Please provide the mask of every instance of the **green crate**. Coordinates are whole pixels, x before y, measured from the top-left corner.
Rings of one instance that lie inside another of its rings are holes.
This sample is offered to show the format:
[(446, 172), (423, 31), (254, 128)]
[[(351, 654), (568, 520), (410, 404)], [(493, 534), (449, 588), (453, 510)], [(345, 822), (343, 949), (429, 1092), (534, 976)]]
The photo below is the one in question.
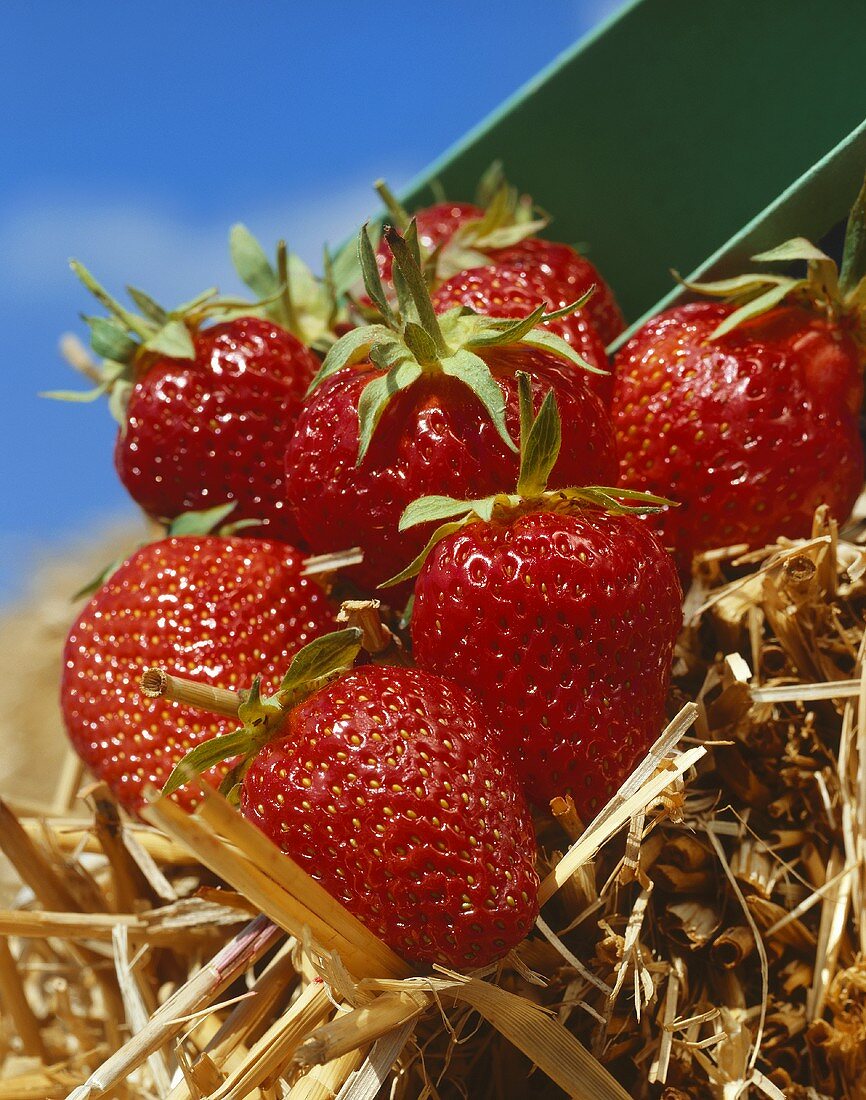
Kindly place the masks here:
[(495, 158), (503, 160), (509, 178), (553, 215), (552, 237), (581, 245), (613, 287), (630, 324), (657, 310), (674, 297), (671, 267), (684, 274), (727, 274), (739, 271), (750, 254), (796, 234), (818, 239), (844, 217), (866, 169), (866, 0), (636, 0), (554, 62), (420, 175), (402, 196), (409, 205), (430, 200), (430, 181), (439, 180), (450, 197), (471, 198), (479, 175)]

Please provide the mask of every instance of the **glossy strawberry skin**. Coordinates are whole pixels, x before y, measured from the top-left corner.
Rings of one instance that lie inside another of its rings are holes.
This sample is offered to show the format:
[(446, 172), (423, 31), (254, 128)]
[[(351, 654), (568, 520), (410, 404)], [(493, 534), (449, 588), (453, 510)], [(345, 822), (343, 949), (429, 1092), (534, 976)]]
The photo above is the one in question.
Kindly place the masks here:
[[(420, 209), (414, 214), (417, 230), (419, 243), (426, 254), (433, 252), (436, 248), (446, 245), (460, 228), (469, 222), (477, 220), (484, 216), (484, 211), (479, 207), (470, 203), (445, 201)], [(377, 264), (380, 275), (388, 284), (391, 280), (393, 259), (387, 243), (382, 239), (376, 250)]]
[(723, 303), (700, 302), (670, 309), (644, 326), (620, 351), (615, 363), (616, 385), (613, 409), (621, 461), (621, 484), (665, 495), (681, 504), (656, 519), (658, 530), (686, 567), (694, 552), (741, 543), (760, 548), (782, 535), (792, 538), (809, 536), (815, 507), (826, 502), (837, 519), (846, 519), (863, 484), (864, 468), (857, 418), (864, 391), (857, 349), (846, 332), (798, 306), (783, 306), (712, 342), (709, 336), (734, 307)]
[(297, 339), (269, 321), (246, 317), (203, 329), (194, 334), (196, 359), (187, 361), (151, 356), (142, 360), (128, 407), (126, 428), (118, 434), (114, 457), (118, 475), (133, 498), (152, 516), (163, 519), (233, 501), (237, 502), (231, 520), (256, 519), (263, 523), (245, 530), (297, 544), (300, 534), (286, 505), (282, 482), (285, 448), (294, 428), (305, 392), (319, 365), (315, 355)]
[(285, 738), (269, 743), (250, 767), (241, 790), (243, 813), (398, 953), (414, 961), (438, 962), (463, 969), (479, 967), (503, 955), (530, 932), (537, 913), (534, 833), (514, 772), (498, 756), (480, 708), (460, 688), (419, 670), (369, 665), (349, 672), (295, 707), (288, 717)]
[[(357, 468), (358, 434), (357, 406), (363, 388), (380, 373), (371, 364), (346, 368), (325, 381), (308, 399), (288, 451), (286, 483), (290, 502), (306, 540), (317, 555), (360, 545), (366, 560), (350, 572), (360, 586), (371, 589), (403, 570), (422, 549), (433, 530), (432, 524), (398, 532), (399, 519), (409, 502), (434, 493), (466, 500), (513, 489), (518, 475), (518, 457), (504, 445), (483, 406), (465, 385), (444, 375), (428, 376), (393, 397), (377, 427), (363, 462)], [(531, 349), (504, 349), (485, 356), (507, 400), (507, 423), (513, 439), (519, 438), (519, 411), (515, 371), (526, 371), (532, 378), (536, 409), (550, 389), (555, 392), (562, 421), (563, 445), (550, 482), (553, 487), (581, 483), (611, 484), (617, 468), (609, 419), (601, 402), (575, 370)]]
[(570, 246), (537, 238), (527, 238), (510, 247), (491, 254), (497, 264), (506, 265), (534, 273), (552, 287), (558, 287), (565, 304), (578, 299), (590, 286), (595, 285), (596, 291), (584, 310), (606, 347), (625, 330), (624, 318), (612, 291), (593, 264)]
[(681, 623), (681, 591), (673, 563), (647, 526), (635, 518), (586, 509), (572, 513), (533, 512), (506, 523), (473, 523), (448, 536), (433, 549), (417, 579), (412, 619), (413, 651), (419, 666), (461, 683), (480, 702), (515, 765), (530, 800), (543, 807), (555, 796), (571, 793), (581, 815), (588, 819), (609, 799), (661, 731), (674, 643)]
[[(438, 313), (457, 305), (465, 305), (486, 316), (516, 318), (526, 317), (541, 304), (551, 313), (573, 303), (592, 283), (579, 287), (571, 283), (561, 283), (549, 275), (540, 267), (496, 264), (462, 271), (445, 282), (433, 294), (433, 303)], [(592, 365), (607, 373), (610, 369), (603, 342), (589, 318), (589, 306), (564, 317), (544, 323), (546, 328), (562, 338)], [(586, 380), (608, 408), (612, 399), (613, 383), (611, 374), (597, 375), (586, 371)]]
[[(267, 684), (279, 680), (293, 654), (306, 643), (334, 628), (334, 611), (320, 588), (301, 575), (301, 553), (284, 544), (257, 539), (184, 536), (145, 545), (118, 568), (84, 608), (66, 641), (60, 703), (71, 742), (93, 774), (107, 782), (123, 806), (134, 811), (140, 807), (146, 784), (162, 787), (171, 769), (190, 748), (214, 736), (237, 729), (237, 721), (208, 715), (178, 703), (144, 698), (139, 689), (140, 675), (148, 665), (234, 690), (249, 686), (260, 672)], [(226, 768), (222, 767), (205, 774), (209, 782), (218, 783)], [(183, 788), (176, 797), (187, 806), (193, 801)]]

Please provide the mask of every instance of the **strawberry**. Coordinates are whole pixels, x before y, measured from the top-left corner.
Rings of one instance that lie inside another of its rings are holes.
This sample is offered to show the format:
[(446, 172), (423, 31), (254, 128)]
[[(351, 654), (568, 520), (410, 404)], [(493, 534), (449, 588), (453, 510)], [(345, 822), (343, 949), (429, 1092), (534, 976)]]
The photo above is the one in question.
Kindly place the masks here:
[[(591, 286), (596, 286), (596, 292), (581, 315), (593, 325), (604, 345), (610, 344), (624, 329), (624, 319), (612, 291), (589, 261), (568, 244), (547, 241), (534, 235), (547, 224), (547, 219), (534, 215), (531, 201), (506, 183), (498, 165), (494, 165), (482, 181), (479, 190), (479, 205), (441, 202), (419, 210), (415, 215), (422, 254), (426, 258), (436, 252), (433, 281), (436, 285), (461, 273), (492, 265), (513, 267), (526, 275), (535, 304), (543, 299), (552, 310), (576, 301)], [(407, 227), (410, 217), (389, 190), (381, 182), (377, 187), (397, 225)], [(391, 274), (391, 253), (383, 239), (376, 250), (380, 274), (388, 280)], [(478, 312), (487, 312), (482, 298)]]
[[(418, 240), (424, 256), (431, 254), (449, 243), (457, 232), (464, 226), (478, 223), (484, 216), (484, 210), (475, 204), (443, 201), (418, 210), (414, 216), (417, 228)], [(389, 247), (383, 237), (376, 249), (376, 258), (380, 276), (384, 282), (390, 283), (392, 279), (393, 258)], [(397, 222), (405, 227), (409, 221), (408, 214)]]
[[(271, 674), (308, 641), (330, 629), (335, 615), (323, 592), (302, 574), (302, 556), (291, 547), (266, 540), (189, 535), (167, 538), (141, 548), (115, 570), (82, 611), (66, 641), (61, 692), (62, 713), (73, 746), (93, 773), (108, 782), (121, 803), (132, 811), (140, 806), (146, 785), (162, 786), (172, 768), (190, 748), (223, 732), (230, 723), (224, 717), (203, 719), (187, 706), (161, 701), (148, 706), (138, 690), (138, 677), (146, 664), (160, 661), (172, 671), (207, 677), (210, 684), (228, 688), (251, 682), (254, 670)], [(219, 782), (219, 769), (210, 772), (211, 781)]]
[[(439, 286), (431, 298), (438, 313), (456, 305), (465, 305), (479, 313), (499, 317), (524, 318), (541, 304), (547, 312), (555, 313), (597, 286), (591, 280), (582, 284), (561, 282), (549, 276), (543, 267), (515, 266), (498, 263), (472, 269), (456, 274)], [(586, 307), (544, 322), (545, 326), (577, 350), (584, 359), (606, 373), (609, 367), (603, 341), (589, 316), (596, 297), (594, 292)], [(609, 373), (590, 376), (587, 382), (609, 408), (613, 392), (613, 379)]]
[[(555, 399), (550, 393), (526, 437), (517, 494), (464, 503), (439, 496), (411, 505), (402, 524), (445, 519), (425, 552), (401, 576), (418, 571), (411, 625), (414, 656), (421, 667), (462, 684), (480, 702), (518, 771), (529, 799), (542, 807), (554, 797), (571, 794), (580, 813), (591, 816), (616, 790), (661, 730), (674, 646), (681, 620), (681, 592), (674, 564), (646, 524), (629, 514), (640, 495), (595, 487), (548, 492), (545, 488), (561, 442)], [(528, 385), (520, 379), (525, 424), (530, 418)], [(655, 508), (660, 498), (650, 497), (637, 502)]]
[[(546, 286), (550, 287), (551, 300), (558, 296), (563, 302), (576, 300), (587, 286), (595, 285), (596, 289), (584, 312), (605, 345), (612, 343), (625, 329), (624, 318), (611, 289), (591, 262), (567, 244), (552, 242), (540, 238), (530, 237), (497, 252), (495, 258), (497, 264), (510, 266), (542, 278)], [(553, 287), (558, 288), (558, 295), (553, 294)]]
[(616, 468), (609, 423), (601, 401), (590, 389), (579, 366), (590, 366), (564, 341), (534, 324), (545, 319), (540, 308), (523, 322), (484, 318), (463, 307), (436, 316), (410, 243), (389, 229), (386, 237), (397, 258), (396, 288), (403, 297), (399, 314), (387, 302), (366, 231), (360, 237), (361, 256), (370, 295), (382, 311), (384, 322), (348, 333), (329, 352), (287, 452), (286, 488), (303, 534), (317, 554), (336, 551), (354, 543), (363, 549), (366, 561), (353, 572), (358, 583), (369, 588), (388, 578), (422, 547), (426, 531), (398, 532), (398, 518), (407, 504), (422, 494), (442, 491), (473, 497), (490, 493), (518, 470), (512, 440), (519, 418), (515, 375), (518, 369), (532, 374), (535, 393), (554, 387), (562, 405), (567, 443), (556, 475), (563, 481), (584, 478), (611, 480)]
[[(459, 687), (419, 669), (369, 664), (351, 668), (360, 647), (361, 630), (350, 628), (316, 640), (297, 655), (275, 695), (262, 700), (257, 682), (238, 708), (244, 727), (223, 739), (233, 754), (240, 747), (248, 754), (239, 795), (242, 813), (399, 954), (414, 961), (438, 962), (463, 969), (480, 967), (502, 956), (530, 932), (537, 914), (535, 842), (530, 816), (512, 769), (499, 758), (481, 708)], [(203, 748), (189, 754), (165, 788), (170, 792), (212, 758)]]
[(685, 568), (695, 552), (740, 543), (756, 549), (781, 537), (808, 537), (815, 508), (825, 503), (840, 522), (846, 520), (864, 482), (864, 455), (858, 429), (866, 330), (863, 308), (866, 268), (858, 254), (858, 236), (866, 214), (866, 187), (850, 217), (846, 259), (839, 274), (833, 261), (804, 239), (794, 240), (754, 259), (768, 261), (806, 260), (807, 279), (752, 274), (715, 283), (694, 285), (692, 289), (729, 298), (726, 302), (698, 302), (669, 309), (645, 325), (618, 353), (613, 411), (618, 435), (623, 486), (665, 494), (682, 505), (658, 517), (658, 528)]
[(255, 316), (238, 316), (201, 328), (209, 310), (224, 311), (228, 305), (205, 297), (168, 315), (138, 292), (133, 292), (146, 314), (140, 317), (113, 301), (80, 265), (75, 266), (85, 283), (109, 307), (112, 317), (91, 319), (94, 348), (105, 356), (101, 383), (94, 394), (110, 391), (112, 408), (121, 425), (115, 448), (115, 466), (130, 495), (154, 518), (167, 519), (223, 501), (236, 502), (235, 520), (250, 520), (250, 531), (289, 541), (300, 538), (283, 493), (283, 459), (306, 389), (319, 366), (318, 358), (298, 338), (270, 320)]

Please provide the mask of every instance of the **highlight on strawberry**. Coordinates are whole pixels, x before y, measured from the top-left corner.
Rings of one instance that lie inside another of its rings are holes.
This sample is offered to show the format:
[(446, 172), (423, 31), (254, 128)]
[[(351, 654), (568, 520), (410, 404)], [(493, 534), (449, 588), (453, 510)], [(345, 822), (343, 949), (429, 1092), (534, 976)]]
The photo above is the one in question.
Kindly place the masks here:
[(866, 183), (849, 216), (841, 269), (816, 246), (799, 237), (752, 258), (759, 263), (806, 263), (806, 277), (757, 273), (689, 286), (692, 291), (724, 300), (694, 302), (667, 310), (644, 325), (616, 355), (613, 412), (620, 456), (620, 484), (673, 497), (682, 506), (654, 517), (665, 543), (674, 548), (685, 573), (695, 553), (724, 545), (758, 548), (780, 537), (809, 537), (816, 508), (825, 503), (838, 521), (846, 520), (864, 483), (864, 456), (859, 426), (866, 352)]
[(596, 487), (547, 489), (563, 441), (555, 394), (549, 392), (534, 419), (528, 378), (520, 374), (521, 424), (521, 465), (515, 493), (470, 500), (436, 496), (413, 502), (402, 516), (401, 527), (439, 523), (426, 548), (394, 581), (399, 582), (417, 574), (411, 624), (413, 651), (419, 666), (460, 683), (480, 701), (505, 753), (513, 760), (530, 801), (542, 807), (555, 797), (571, 795), (580, 813), (590, 815), (609, 799), (662, 730), (675, 639), (681, 625), (681, 591), (672, 559), (639, 516), (670, 504), (664, 498), (617, 488)]
[[(513, 770), (500, 757), (480, 707), (463, 689), (433, 674), (413, 668), (370, 664), (352, 667), (361, 647), (361, 630), (352, 627), (317, 639), (297, 653), (275, 694), (263, 698), (258, 676), (250, 691), (234, 696), (241, 727), (195, 749), (177, 766), (164, 787), (168, 793), (225, 758), (238, 758), (222, 787), (239, 802), (243, 813), (278, 846), (399, 954), (411, 960), (475, 969), (501, 957), (528, 934), (538, 913), (535, 839), (531, 819)], [(172, 697), (201, 701), (200, 684), (173, 681)]]
[(391, 227), (384, 232), (394, 257), (394, 307), (386, 295), (366, 228), (358, 238), (359, 259), (370, 298), (380, 312), (380, 321), (344, 334), (330, 349), (306, 401), (287, 453), (286, 488), (304, 538), (316, 554), (341, 550), (349, 539), (364, 551), (364, 563), (351, 574), (358, 585), (371, 589), (392, 575), (424, 545), (426, 530), (397, 530), (401, 513), (414, 498), (436, 492), (475, 497), (492, 492), (518, 475), (514, 440), (519, 420), (516, 372), (529, 373), (536, 402), (551, 387), (558, 395), (565, 439), (556, 476), (563, 483), (584, 480), (611, 481), (617, 468), (610, 422), (602, 403), (586, 381), (597, 369), (562, 339), (539, 325), (586, 303), (587, 294), (566, 309), (547, 315), (542, 304), (521, 320), (487, 317), (461, 305), (436, 314), (421, 268), (416, 226), (412, 225), (404, 238)]

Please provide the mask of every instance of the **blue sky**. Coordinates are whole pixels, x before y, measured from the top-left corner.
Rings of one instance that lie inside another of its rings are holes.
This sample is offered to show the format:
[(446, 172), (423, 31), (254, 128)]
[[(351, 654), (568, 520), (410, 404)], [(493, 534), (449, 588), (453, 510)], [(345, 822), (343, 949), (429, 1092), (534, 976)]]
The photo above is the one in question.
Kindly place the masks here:
[(226, 235), (232, 222), (242, 219), (267, 243), (285, 235), (291, 247), (315, 263), (324, 240), (340, 241), (375, 207), (369, 184), (382, 174), (399, 187), (617, 5), (616, 0), (545, 0), (541, 11), (511, 0), (481, 6), (441, 0), (434, 4), (294, 3), (289, 0), (84, 0), (3, 0), (0, 19), (0, 312), (5, 333), (0, 528), (0, 601), (14, 598), (35, 555), (134, 510), (113, 470), (114, 427), (105, 406), (64, 405), (37, 399), (38, 390), (74, 387), (78, 381), (56, 352), (61, 332), (83, 330), (77, 314), (91, 305), (67, 267), (69, 256), (80, 258), (113, 290), (132, 282), (170, 305), (214, 284), (227, 291), (237, 288), (227, 260)]

